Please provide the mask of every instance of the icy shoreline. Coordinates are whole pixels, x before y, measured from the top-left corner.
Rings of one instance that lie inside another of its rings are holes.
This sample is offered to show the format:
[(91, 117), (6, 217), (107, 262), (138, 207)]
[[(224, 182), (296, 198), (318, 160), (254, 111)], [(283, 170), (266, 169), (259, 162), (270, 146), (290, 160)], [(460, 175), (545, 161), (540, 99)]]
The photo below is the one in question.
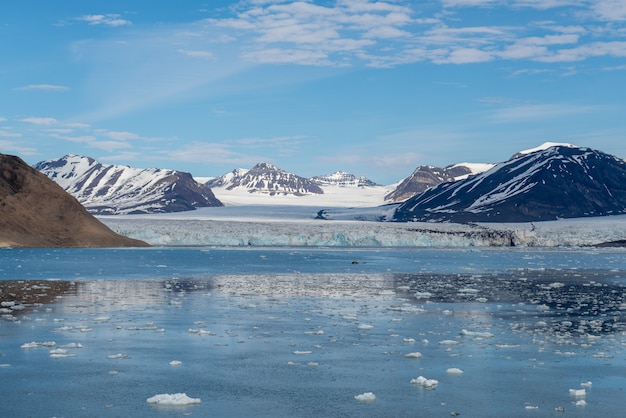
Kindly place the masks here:
[(259, 207), (208, 208), (189, 212), (149, 215), (108, 216), (98, 218), (115, 232), (159, 246), (291, 246), (336, 247), (457, 247), (480, 246), (525, 246), (530, 247), (591, 246), (626, 240), (626, 215), (592, 218), (582, 218), (530, 223), (493, 224), (411, 223), (377, 222), (372, 220), (385, 215), (380, 208), (368, 210), (328, 210), (326, 219), (314, 219), (320, 208), (306, 207)]

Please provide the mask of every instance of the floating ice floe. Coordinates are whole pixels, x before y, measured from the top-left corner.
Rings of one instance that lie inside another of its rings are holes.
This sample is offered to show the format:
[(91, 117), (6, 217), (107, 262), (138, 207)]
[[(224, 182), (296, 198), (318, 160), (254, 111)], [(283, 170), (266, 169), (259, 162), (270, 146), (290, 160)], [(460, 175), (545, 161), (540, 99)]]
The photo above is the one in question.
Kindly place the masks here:
[(21, 347), (23, 349), (30, 349), (42, 347), (52, 347), (56, 346), (56, 342), (37, 342), (33, 341), (33, 342), (23, 344)]
[(570, 396), (571, 395), (572, 395), (576, 397), (585, 397), (586, 395), (586, 389), (582, 388), (584, 389), (569, 389)]
[(480, 338), (493, 338), (494, 334), (484, 331), (485, 332), (477, 331), (471, 331), (464, 329), (463, 329), (459, 335), (466, 336)]
[(374, 402), (376, 400), (376, 396), (371, 392), (367, 392), (362, 394), (357, 395), (353, 398), (359, 402), (368, 403)]
[(435, 389), (439, 382), (437, 380), (433, 379), (428, 379), (422, 376), (420, 376), (414, 379), (411, 379), (410, 383), (419, 386), (423, 387), (426, 389)]
[(575, 403), (575, 406), (582, 407), (580, 406), (585, 406), (587, 404), (585, 400), (583, 399), (579, 400)]
[(119, 353), (117, 354), (107, 355), (106, 358), (109, 359), (113, 360), (116, 359), (123, 359), (129, 357), (125, 354)]
[(177, 360), (173, 360), (169, 362), (169, 365), (172, 366), (181, 366), (182, 364), (182, 362)]
[(406, 354), (405, 357), (408, 358), (417, 359), (422, 357), (422, 354), (419, 352), (413, 352)]
[(158, 394), (154, 396), (147, 399), (146, 402), (151, 404), (166, 405), (180, 406), (197, 404), (201, 404), (201, 399), (188, 397), (185, 393), (176, 393), (174, 394)]
[(592, 386), (592, 382), (590, 381), (586, 381), (588, 382), (584, 382), (579, 385), (582, 387), (590, 387)]
[(439, 342), (439, 345), (446, 346), (454, 346), (462, 344), (458, 341), (454, 340), (443, 340)]
[(301, 351), (297, 350), (293, 352), (293, 354), (298, 355), (308, 355), (312, 354), (312, 351)]
[(446, 373), (450, 374), (459, 375), (465, 373), (459, 368), (448, 368), (446, 371)]
[(369, 330), (374, 328), (374, 326), (369, 324), (359, 324), (357, 328), (361, 330)]

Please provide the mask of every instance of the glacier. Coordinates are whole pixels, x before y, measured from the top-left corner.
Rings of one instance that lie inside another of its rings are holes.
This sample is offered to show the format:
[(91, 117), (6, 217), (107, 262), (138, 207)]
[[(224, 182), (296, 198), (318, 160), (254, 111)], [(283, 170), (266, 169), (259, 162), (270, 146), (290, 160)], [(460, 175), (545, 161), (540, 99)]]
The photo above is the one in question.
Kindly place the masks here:
[[(100, 220), (117, 233), (145, 241), (154, 246), (285, 246), (326, 247), (462, 247), (485, 246), (569, 247), (590, 246), (626, 240), (626, 215), (580, 218), (528, 223), (481, 223), (469, 224), (422, 222), (383, 222), (395, 209), (395, 205), (370, 208), (324, 208), (309, 206), (278, 205), (260, 206), (235, 206), (219, 208), (203, 208), (192, 211), (172, 213), (105, 216), (98, 216)], [(321, 213), (324, 219), (317, 219)]]

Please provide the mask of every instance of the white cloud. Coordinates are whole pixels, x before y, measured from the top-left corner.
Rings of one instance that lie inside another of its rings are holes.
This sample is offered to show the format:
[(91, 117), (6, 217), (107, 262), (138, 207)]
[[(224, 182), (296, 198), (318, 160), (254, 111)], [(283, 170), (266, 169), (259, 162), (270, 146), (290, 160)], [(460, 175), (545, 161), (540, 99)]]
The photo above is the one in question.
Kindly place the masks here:
[(626, 0), (596, 0), (593, 5), (592, 9), (597, 18), (607, 21), (626, 21)]
[(121, 19), (119, 14), (93, 14), (91, 15), (84, 15), (76, 18), (76, 20), (86, 22), (90, 25), (102, 25), (115, 27), (118, 26), (122, 26), (131, 25), (132, 23), (130, 20)]
[(566, 104), (521, 104), (502, 108), (492, 111), (487, 117), (496, 122), (503, 122), (503, 123), (542, 119), (552, 119), (581, 114), (585, 114), (602, 110), (600, 107), (586, 106), (581, 106)]
[(8, 152), (15, 153), (21, 155), (36, 155), (37, 153), (36, 149), (29, 147), (24, 147), (23, 144), (20, 144), (13, 141), (4, 140), (0, 140), (0, 147), (3, 153)]
[(70, 89), (66, 86), (46, 84), (32, 84), (25, 86), (16, 88), (15, 90), (22, 91), (30, 91), (34, 90), (45, 91), (66, 91)]
[(178, 49), (178, 52), (183, 55), (194, 58), (210, 59), (214, 59), (215, 55), (212, 53), (208, 51), (190, 50), (182, 49)]
[(22, 137), (22, 135), (23, 134), (10, 131), (11, 130), (0, 129), (0, 137), (9, 138), (15, 138)]
[(58, 122), (55, 118), (49, 117), (30, 117), (26, 118), (20, 119), (20, 121), (37, 125), (53, 125), (58, 123)]

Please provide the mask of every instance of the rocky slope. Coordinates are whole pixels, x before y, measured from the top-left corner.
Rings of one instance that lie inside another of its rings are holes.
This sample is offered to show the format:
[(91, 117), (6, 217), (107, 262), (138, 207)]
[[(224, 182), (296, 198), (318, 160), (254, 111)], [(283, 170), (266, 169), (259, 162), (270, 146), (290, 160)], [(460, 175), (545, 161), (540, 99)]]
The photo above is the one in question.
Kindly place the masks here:
[(79, 202), (46, 176), (32, 168), (18, 157), (0, 154), (0, 247), (115, 247), (148, 246), (144, 242), (132, 239), (116, 234), (90, 214), (85, 209)]
[(352, 174), (341, 171), (336, 172), (328, 175), (316, 176), (312, 177), (310, 180), (322, 187), (327, 186), (352, 187), (372, 187), (379, 186), (378, 184), (364, 177), (358, 177)]
[(210, 188), (217, 187), (221, 187), (227, 190), (235, 190), (233, 189), (245, 190), (250, 193), (270, 195), (272, 196), (289, 195), (301, 196), (313, 194), (324, 194), (323, 190), (314, 182), (306, 178), (301, 177), (267, 163), (259, 163), (249, 170), (235, 170), (222, 176), (208, 182), (204, 185)]
[(450, 182), (459, 180), (472, 174), (476, 174), (487, 170), (493, 166), (493, 164), (472, 164), (465, 163), (448, 166), (443, 168), (439, 167), (421, 165), (410, 176), (401, 181), (395, 189), (385, 196), (385, 201), (396, 202), (402, 202), (418, 194), (422, 193), (427, 189), (445, 182)]
[(34, 168), (48, 176), (72, 195), (93, 214), (103, 215), (171, 212), (186, 211), (201, 207), (222, 206), (221, 202), (215, 197), (210, 189), (201, 186), (192, 178), (191, 174), (174, 170), (158, 169), (141, 169), (118, 165), (103, 164), (89, 157), (67, 155), (60, 159), (43, 161), (36, 164)]
[(599, 151), (570, 145), (556, 145), (518, 153), (508, 161), (498, 164), (486, 172), (452, 183), (443, 183), (408, 200), (397, 208), (393, 218), (398, 221), (505, 222), (528, 222), (581, 217), (611, 215), (626, 213), (626, 161)]

